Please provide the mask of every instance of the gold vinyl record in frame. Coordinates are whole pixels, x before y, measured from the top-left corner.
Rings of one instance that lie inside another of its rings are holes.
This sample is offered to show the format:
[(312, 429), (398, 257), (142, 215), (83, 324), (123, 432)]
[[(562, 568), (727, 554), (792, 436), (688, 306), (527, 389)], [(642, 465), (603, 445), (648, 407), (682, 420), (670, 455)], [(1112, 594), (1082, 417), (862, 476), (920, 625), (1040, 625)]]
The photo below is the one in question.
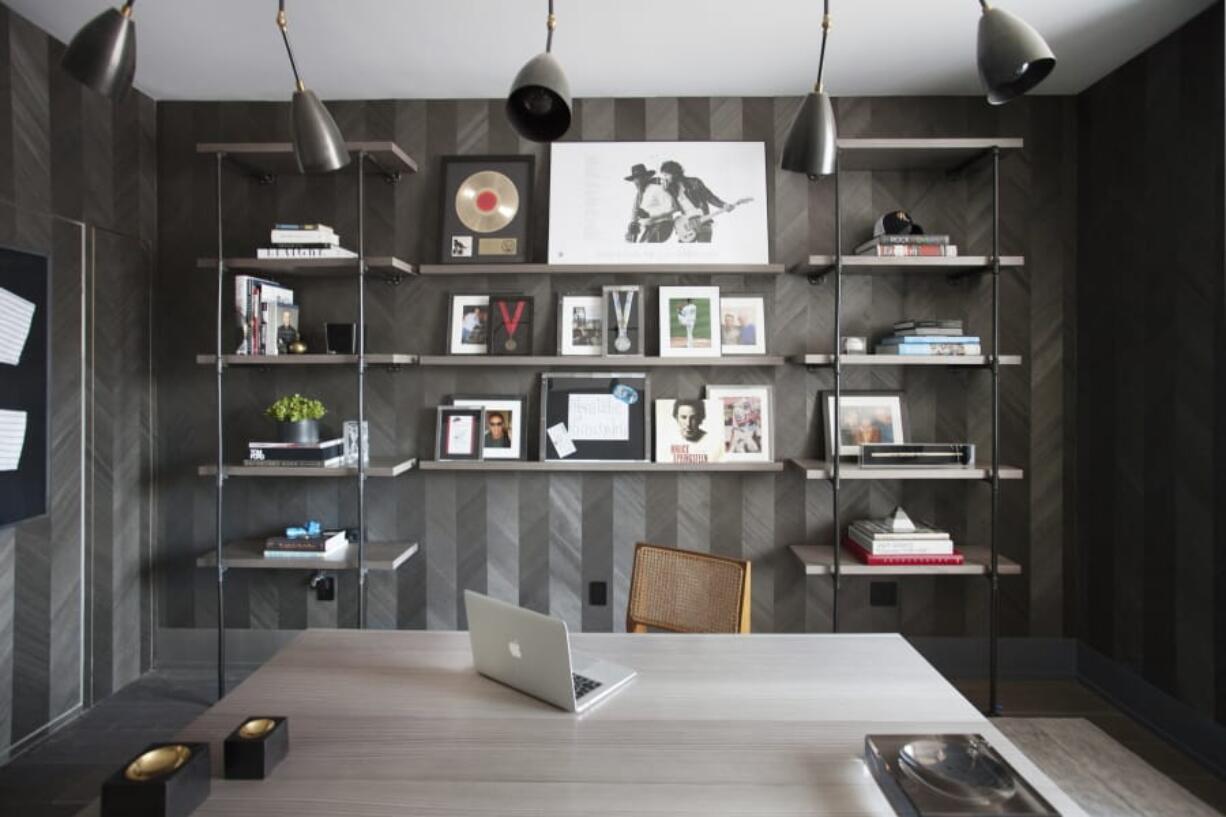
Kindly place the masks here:
[(519, 210), (519, 193), (511, 179), (502, 173), (494, 170), (483, 170), (468, 176), (458, 187), (455, 200), (455, 207), (458, 218), (467, 227), (477, 233), (492, 233), (509, 225)]

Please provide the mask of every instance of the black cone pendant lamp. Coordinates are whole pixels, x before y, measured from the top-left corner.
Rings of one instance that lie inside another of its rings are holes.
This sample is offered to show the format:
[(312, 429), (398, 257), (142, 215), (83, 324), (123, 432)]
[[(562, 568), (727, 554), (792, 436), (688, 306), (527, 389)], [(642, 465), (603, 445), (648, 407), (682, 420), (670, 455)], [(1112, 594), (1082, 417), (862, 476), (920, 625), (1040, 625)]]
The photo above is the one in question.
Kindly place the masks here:
[(832, 103), (823, 86), (824, 59), (828, 34), (831, 24), (829, 9), (829, 0), (824, 0), (824, 12), (822, 22), (822, 37), (817, 80), (813, 92), (808, 94), (792, 125), (784, 147), (781, 163), (783, 170), (806, 174), (810, 179), (835, 173), (837, 146), (837, 127)]
[(982, 11), (978, 29), (978, 71), (989, 102), (994, 105), (1002, 104), (1026, 93), (1045, 79), (1056, 65), (1056, 57), (1040, 34), (1023, 20), (1001, 9), (992, 7), (984, 0), (980, 0)]
[(557, 22), (553, 7), (553, 0), (549, 0), (546, 50), (533, 58), (523, 66), (514, 79), (506, 104), (507, 117), (515, 129), (523, 138), (539, 142), (552, 142), (565, 134), (570, 125), (572, 117), (571, 95), (568, 82), (561, 65), (551, 53), (553, 34)]
[(305, 173), (319, 173), (335, 171), (350, 163), (350, 156), (341, 133), (335, 121), (314, 92), (307, 89), (300, 78), (287, 33), (287, 22), (284, 0), (279, 0), (277, 24), (281, 32), (294, 75), (296, 86), (292, 101), (291, 130), (295, 158), (301, 171)]
[(83, 26), (70, 43), (61, 61), (62, 67), (77, 80), (98, 92), (113, 98), (121, 97), (131, 86), (135, 70), (136, 54), (135, 25), (132, 16), (133, 0), (128, 0), (121, 9), (108, 9)]

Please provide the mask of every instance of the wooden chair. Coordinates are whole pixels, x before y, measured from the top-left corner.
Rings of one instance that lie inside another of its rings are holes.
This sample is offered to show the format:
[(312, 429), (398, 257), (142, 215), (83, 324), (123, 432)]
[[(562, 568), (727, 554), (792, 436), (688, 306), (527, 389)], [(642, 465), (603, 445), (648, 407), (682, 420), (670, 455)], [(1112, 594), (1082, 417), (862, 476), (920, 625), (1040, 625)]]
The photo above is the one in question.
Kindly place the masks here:
[(644, 633), (650, 628), (684, 633), (750, 633), (750, 562), (661, 546), (640, 543), (636, 545), (627, 611), (627, 632)]

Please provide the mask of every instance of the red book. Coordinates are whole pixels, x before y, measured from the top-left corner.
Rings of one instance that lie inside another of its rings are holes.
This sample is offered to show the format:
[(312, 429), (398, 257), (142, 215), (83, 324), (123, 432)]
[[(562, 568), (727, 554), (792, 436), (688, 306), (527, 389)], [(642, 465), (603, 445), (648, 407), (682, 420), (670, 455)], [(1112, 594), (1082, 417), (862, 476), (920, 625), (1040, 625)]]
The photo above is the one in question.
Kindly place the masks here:
[(951, 554), (941, 554), (919, 555), (915, 554), (899, 555), (874, 555), (854, 541), (849, 538), (844, 538), (844, 547), (862, 563), (872, 566), (913, 566), (936, 565), (961, 565), (965, 562), (963, 556), (958, 550)]

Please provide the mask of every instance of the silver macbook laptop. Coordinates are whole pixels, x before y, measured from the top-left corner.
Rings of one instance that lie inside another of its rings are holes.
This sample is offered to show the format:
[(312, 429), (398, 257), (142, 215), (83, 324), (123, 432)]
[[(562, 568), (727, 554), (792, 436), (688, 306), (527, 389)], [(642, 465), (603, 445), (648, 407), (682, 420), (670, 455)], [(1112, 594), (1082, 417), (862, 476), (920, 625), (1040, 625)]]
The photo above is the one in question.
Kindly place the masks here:
[(583, 712), (603, 700), (628, 683), (635, 675), (635, 671), (607, 662), (571, 654), (567, 628), (564, 621), (497, 600), (466, 589), (465, 602), (474, 664), (480, 674), (568, 711)]

